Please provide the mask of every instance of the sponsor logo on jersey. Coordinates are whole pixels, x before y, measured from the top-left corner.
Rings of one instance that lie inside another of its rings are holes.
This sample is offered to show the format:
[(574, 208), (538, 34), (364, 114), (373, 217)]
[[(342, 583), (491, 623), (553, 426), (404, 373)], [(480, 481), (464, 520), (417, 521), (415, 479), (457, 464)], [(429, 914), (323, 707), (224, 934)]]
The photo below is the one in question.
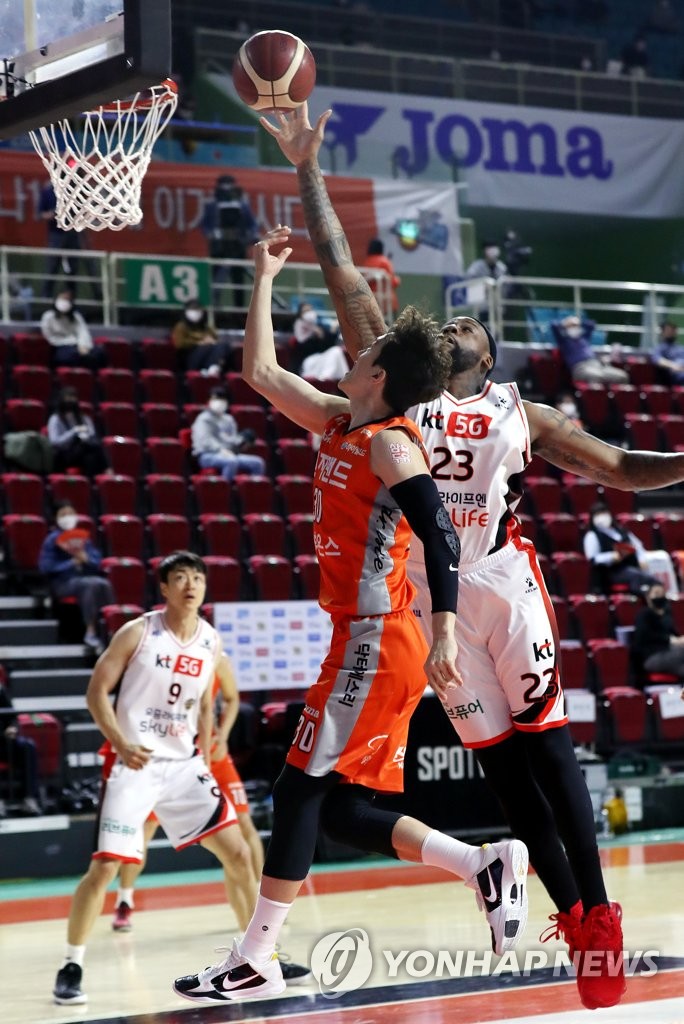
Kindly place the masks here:
[(481, 414), (471, 414), (459, 411), (454, 411), (449, 415), (446, 425), (445, 432), (446, 436), (464, 438), (476, 440), (481, 440), (487, 437), (492, 418)]
[(349, 441), (345, 440), (340, 446), (341, 450), (347, 451), (351, 454), (363, 457), (367, 454), (367, 450), (360, 447)]
[(538, 590), (538, 586), (535, 580), (531, 577), (526, 577), (525, 582), (525, 588), (524, 593), (528, 594), (534, 592)]
[(195, 678), (199, 677), (203, 664), (203, 660), (186, 655), (179, 654), (173, 667), (173, 673), (187, 676)]
[(422, 418), (420, 424), (421, 429), (435, 429), (442, 430), (444, 425), (444, 418), (441, 408), (433, 412), (426, 410), (423, 411)]
[(347, 681), (345, 685), (345, 691), (338, 703), (348, 707), (353, 707), (355, 702), (357, 693), (365, 677), (371, 652), (371, 645), (368, 643), (360, 643), (354, 652), (355, 660), (352, 669), (347, 676)]
[(156, 654), (155, 667), (167, 668), (171, 668), (172, 659), (170, 655), (164, 655)]
[(335, 456), (319, 452), (316, 468), (316, 477), (322, 482), (341, 489), (346, 489), (349, 472), (353, 465)]
[(536, 662), (548, 660), (552, 660), (554, 657), (554, 652), (553, 641), (550, 639), (546, 639), (541, 643), (533, 642), (532, 646), (534, 657)]

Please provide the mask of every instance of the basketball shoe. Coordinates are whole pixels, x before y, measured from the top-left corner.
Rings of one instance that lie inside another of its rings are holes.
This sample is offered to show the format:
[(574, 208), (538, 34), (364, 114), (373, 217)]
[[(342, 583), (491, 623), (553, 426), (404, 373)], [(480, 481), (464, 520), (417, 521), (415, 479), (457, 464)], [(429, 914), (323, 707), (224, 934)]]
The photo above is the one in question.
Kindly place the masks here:
[(54, 1002), (59, 1005), (78, 1005), (87, 1003), (87, 996), (81, 989), (81, 984), (83, 972), (81, 966), (73, 962), (68, 962), (58, 971), (53, 992)]
[(522, 935), (527, 920), (528, 908), (527, 886), (528, 852), (524, 842), (514, 840), (484, 845), (485, 860), (481, 870), (464, 883), (474, 890), (479, 909), (484, 910), (491, 932), (493, 951), (498, 955), (513, 949)]
[(575, 958), (581, 943), (581, 932), (583, 913), (583, 907), (581, 901), (577, 901), (577, 903), (571, 907), (569, 912), (560, 912), (550, 915), (550, 919), (553, 923), (540, 936), (540, 941), (544, 942), (554, 939), (561, 939), (568, 943), (569, 950), (569, 958), (576, 964)]
[[(586, 915), (581, 925), (580, 954), (577, 976), (578, 991), (583, 1005), (589, 1009), (609, 1007), (618, 1004), (626, 990), (623, 960), (623, 935), (621, 926), (622, 908), (617, 902), (592, 907)], [(594, 954), (589, 959), (586, 954)]]
[(128, 932), (132, 930), (132, 922), (131, 918), (132, 910), (130, 906), (123, 900), (116, 908), (114, 917), (112, 923), (112, 930), (119, 932)]
[(265, 964), (257, 966), (251, 965), (242, 955), (236, 938), (227, 956), (221, 963), (206, 968), (197, 974), (182, 977), (174, 980), (173, 989), (178, 995), (195, 1002), (216, 1002), (269, 997), (282, 994), (286, 987), (280, 963), (276, 954)]

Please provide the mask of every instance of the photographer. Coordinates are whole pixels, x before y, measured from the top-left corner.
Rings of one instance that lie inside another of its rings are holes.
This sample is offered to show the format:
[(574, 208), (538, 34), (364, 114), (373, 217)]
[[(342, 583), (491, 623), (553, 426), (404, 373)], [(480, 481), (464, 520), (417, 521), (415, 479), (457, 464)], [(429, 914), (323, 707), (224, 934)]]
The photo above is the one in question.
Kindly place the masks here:
[[(242, 189), (231, 175), (223, 175), (216, 180), (213, 202), (206, 204), (202, 227), (209, 244), (209, 256), (213, 259), (246, 259), (249, 247), (260, 237), (258, 225)], [(246, 308), (245, 269), (242, 265), (228, 267), (214, 266), (214, 284), (222, 282), (229, 276), (233, 286), (233, 305), (239, 308)]]
[(201, 468), (216, 468), (224, 478), (230, 481), (236, 474), (263, 475), (265, 471), (265, 462), (260, 456), (248, 454), (245, 451), (255, 439), (254, 431), (248, 430), (239, 431), (235, 418), (228, 413), (227, 393), (223, 387), (218, 386), (211, 389), (207, 408), (197, 416), (192, 426), (192, 450)]

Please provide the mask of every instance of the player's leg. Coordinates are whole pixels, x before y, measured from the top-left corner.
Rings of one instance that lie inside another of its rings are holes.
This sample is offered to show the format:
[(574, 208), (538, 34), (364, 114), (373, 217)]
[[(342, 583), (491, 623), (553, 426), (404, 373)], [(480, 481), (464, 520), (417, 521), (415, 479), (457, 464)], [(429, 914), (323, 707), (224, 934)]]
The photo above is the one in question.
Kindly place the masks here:
[(251, 853), (239, 828), (227, 828), (201, 839), (201, 844), (216, 856), (223, 868), (225, 885), (228, 899), (236, 915), (240, 930), (244, 930), (249, 922), (256, 900), (258, 883), (253, 871)]
[(262, 840), (251, 818), (249, 812), (238, 812), (238, 822), (244, 839), (247, 844), (251, 854), (253, 871), (256, 878), (260, 879), (263, 871), (264, 861), (264, 849)]
[(157, 830), (158, 823), (156, 818), (152, 813), (145, 822), (143, 828), (143, 853), (141, 862), (122, 862), (119, 870), (117, 894), (115, 904), (115, 910), (112, 922), (112, 930), (119, 932), (127, 932), (132, 930), (131, 914), (134, 908), (134, 891), (136, 882), (146, 865), (149, 844)]

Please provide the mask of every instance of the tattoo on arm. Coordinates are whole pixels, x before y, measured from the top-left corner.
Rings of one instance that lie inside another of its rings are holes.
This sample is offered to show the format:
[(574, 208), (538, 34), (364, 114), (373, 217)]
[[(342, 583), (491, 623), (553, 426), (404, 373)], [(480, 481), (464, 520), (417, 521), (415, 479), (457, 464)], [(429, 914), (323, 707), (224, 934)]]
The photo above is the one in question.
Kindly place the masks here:
[(338, 267), (353, 264), (349, 247), (343, 228), (332, 206), (321, 170), (317, 163), (307, 163), (297, 168), (303, 210), (308, 231), (322, 267)]

